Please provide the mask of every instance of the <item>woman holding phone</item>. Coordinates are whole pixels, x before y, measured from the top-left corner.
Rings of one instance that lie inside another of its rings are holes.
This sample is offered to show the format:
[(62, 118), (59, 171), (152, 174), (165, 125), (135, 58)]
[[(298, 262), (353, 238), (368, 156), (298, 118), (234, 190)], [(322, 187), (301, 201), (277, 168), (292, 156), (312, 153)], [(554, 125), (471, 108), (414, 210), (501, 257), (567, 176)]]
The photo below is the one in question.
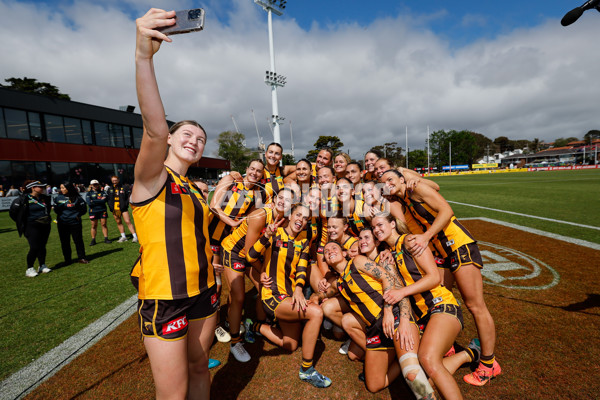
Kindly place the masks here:
[(189, 167), (201, 158), (207, 139), (206, 131), (196, 122), (189, 120), (178, 122), (169, 129), (156, 80), (153, 58), (163, 41), (172, 42), (170, 38), (156, 29), (175, 24), (175, 12), (151, 8), (145, 15), (136, 21), (136, 80), (137, 94), (145, 129), (139, 154), (135, 167), (135, 184), (132, 191), (131, 199), (142, 252), (132, 274), (138, 285), (138, 315), (144, 343), (150, 362), (156, 389), (156, 399), (173, 398), (205, 399), (210, 397), (209, 351), (214, 335), (218, 303), (208, 230), (210, 208), (199, 189), (185, 176)]

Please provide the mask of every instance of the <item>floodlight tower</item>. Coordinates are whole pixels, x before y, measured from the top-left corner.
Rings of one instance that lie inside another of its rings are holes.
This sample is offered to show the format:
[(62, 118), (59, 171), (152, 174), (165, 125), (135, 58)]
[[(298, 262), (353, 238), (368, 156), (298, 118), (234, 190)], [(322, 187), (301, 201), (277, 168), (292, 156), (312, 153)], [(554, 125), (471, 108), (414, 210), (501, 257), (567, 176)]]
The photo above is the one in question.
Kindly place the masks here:
[(279, 16), (281, 16), (286, 6), (287, 0), (254, 0), (254, 2), (262, 7), (268, 13), (268, 30), (269, 38), (270, 60), (270, 71), (266, 71), (264, 82), (271, 87), (272, 101), (272, 110), (271, 123), (273, 130), (274, 142), (281, 143), (280, 134), (280, 119), (278, 110), (277, 93), (277, 86), (284, 87), (287, 79), (284, 76), (276, 74), (275, 65), (272, 20), (272, 14), (274, 13)]

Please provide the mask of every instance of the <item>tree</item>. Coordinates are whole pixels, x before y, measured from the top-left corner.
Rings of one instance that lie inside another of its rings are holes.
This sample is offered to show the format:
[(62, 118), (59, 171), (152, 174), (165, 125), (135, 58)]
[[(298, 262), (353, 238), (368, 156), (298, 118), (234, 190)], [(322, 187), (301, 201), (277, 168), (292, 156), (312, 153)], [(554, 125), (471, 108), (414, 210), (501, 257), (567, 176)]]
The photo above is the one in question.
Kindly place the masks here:
[(473, 136), (475, 140), (475, 144), (477, 148), (475, 159), (480, 159), (484, 156), (488, 156), (489, 154), (493, 155), (496, 151), (496, 147), (493, 141), (487, 137), (482, 134), (474, 132), (468, 132)]
[(247, 149), (243, 144), (245, 140), (244, 134), (230, 131), (226, 131), (219, 134), (217, 141), (219, 145), (218, 154), (221, 157), (230, 161), (231, 165), (231, 169), (243, 173), (252, 159), (258, 158), (258, 153)]
[(421, 168), (427, 168), (427, 154), (425, 150), (418, 149), (409, 152), (409, 167), (410, 169)]
[(591, 145), (593, 141), (594, 140), (600, 138), (600, 130), (590, 130), (584, 135), (584, 139), (587, 145)]
[(402, 153), (403, 151), (402, 147), (397, 146), (397, 142), (391, 142), (386, 144), (372, 147), (369, 151), (373, 151), (385, 158), (389, 160), (395, 165), (402, 166), (404, 162), (405, 158)]
[(314, 144), (315, 149), (309, 151), (306, 157), (309, 161), (314, 162), (320, 150), (326, 148), (330, 148), (334, 154), (345, 145), (342, 143), (338, 136), (320, 136)]
[(24, 78), (13, 78), (4, 79), (8, 83), (11, 85), (0, 85), (2, 87), (10, 89), (29, 93), (40, 94), (45, 96), (67, 100), (71, 100), (69, 95), (60, 93), (57, 87), (46, 82), (38, 82), (37, 79), (24, 77)]
[(282, 164), (285, 165), (295, 165), (296, 163), (295, 157), (290, 154), (283, 154), (282, 157)]
[(535, 154), (536, 153), (540, 150), (540, 142), (539, 138), (534, 138), (534, 140), (530, 142), (529, 149), (531, 152)]
[(570, 137), (568, 138), (559, 138), (554, 141), (554, 148), (564, 147), (567, 146), (568, 143), (575, 141), (579, 140), (578, 139), (574, 137)]
[(502, 153), (506, 151), (510, 151), (514, 150), (514, 145), (510, 139), (509, 139), (505, 136), (501, 136), (494, 139), (494, 143), (497, 147), (499, 152)]

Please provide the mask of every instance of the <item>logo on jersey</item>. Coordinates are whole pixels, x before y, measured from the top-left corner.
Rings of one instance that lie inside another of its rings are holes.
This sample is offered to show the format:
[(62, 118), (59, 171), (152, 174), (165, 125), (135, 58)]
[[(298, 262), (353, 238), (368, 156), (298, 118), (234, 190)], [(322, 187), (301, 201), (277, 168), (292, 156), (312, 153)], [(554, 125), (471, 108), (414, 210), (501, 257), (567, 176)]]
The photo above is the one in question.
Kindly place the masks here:
[(381, 344), (381, 340), (379, 336), (379, 335), (369, 338), (367, 338), (367, 345), (376, 345)]
[(169, 322), (163, 326), (162, 330), (162, 334), (165, 335), (171, 334), (179, 331), (187, 327), (188, 323), (186, 316), (183, 316)]
[(189, 190), (184, 186), (178, 185), (174, 182), (172, 182), (171, 185), (171, 193), (174, 194), (189, 194)]
[(282, 240), (277, 240), (276, 243), (276, 247), (282, 247), (283, 243)]

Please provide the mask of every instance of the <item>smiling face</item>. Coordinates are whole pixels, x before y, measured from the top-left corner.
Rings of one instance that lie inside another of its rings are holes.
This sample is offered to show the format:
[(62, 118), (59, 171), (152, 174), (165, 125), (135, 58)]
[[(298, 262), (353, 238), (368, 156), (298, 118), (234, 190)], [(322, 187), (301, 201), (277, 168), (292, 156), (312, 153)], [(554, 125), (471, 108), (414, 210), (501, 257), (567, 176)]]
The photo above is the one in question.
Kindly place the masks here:
[(395, 223), (390, 221), (384, 216), (377, 216), (372, 219), (371, 224), (373, 235), (381, 242), (386, 242), (392, 235), (395, 229)]
[(312, 173), (312, 169), (311, 165), (306, 162), (302, 161), (297, 163), (296, 168), (296, 175), (298, 183), (306, 183), (310, 182), (310, 178)]
[(293, 201), (294, 196), (290, 190), (282, 190), (277, 195), (274, 202), (275, 208), (280, 215), (288, 215), (290, 211)]
[(386, 160), (383, 159), (379, 159), (381, 160), (376, 161), (374, 167), (375, 171), (375, 175), (379, 180), (383, 174), (384, 173), (389, 170), (393, 168), (392, 167)]
[(112, 177), (111, 178), (111, 183), (114, 185), (118, 185), (120, 181), (118, 177), (114, 176)]
[(365, 169), (369, 172), (374, 172), (374, 165), (376, 161), (377, 161), (379, 157), (374, 153), (372, 152), (368, 152), (365, 156), (364, 162), (365, 164)]
[(340, 176), (344, 176), (348, 163), (345, 157), (341, 154), (335, 157), (334, 162), (334, 169), (337, 175)]
[(293, 233), (291, 234), (296, 235), (304, 230), (306, 226), (309, 216), (309, 210), (305, 206), (299, 205), (294, 207), (289, 218), (288, 229)]
[(402, 189), (404, 182), (404, 178), (399, 176), (393, 171), (389, 171), (381, 175), (380, 182), (385, 184), (385, 188), (386, 194), (395, 195), (402, 195), (403, 193)]
[(333, 182), (334, 178), (333, 174), (329, 168), (322, 168), (318, 170), (317, 174), (319, 186), (323, 189), (325, 189), (330, 188)]
[(311, 188), (305, 197), (305, 203), (309, 208), (312, 214), (314, 215), (318, 215), (320, 208), (321, 193), (319, 189), (317, 188)]
[(353, 195), (354, 195), (354, 191), (351, 183), (344, 179), (337, 182), (336, 186), (337, 190), (336, 195), (337, 193), (337, 197), (340, 202), (344, 203), (351, 200)]
[(61, 184), (60, 186), (60, 190), (61, 194), (65, 195), (65, 197), (68, 193), (68, 191), (67, 188), (63, 185), (65, 184)]
[(265, 153), (265, 158), (268, 165), (273, 167), (278, 166), (282, 158), (282, 153), (281, 148), (274, 144), (271, 144), (267, 149)]
[(359, 251), (362, 254), (368, 254), (372, 252), (376, 248), (379, 243), (375, 238), (373, 233), (370, 229), (365, 229), (360, 232), (358, 241)]
[(199, 127), (192, 125), (185, 124), (180, 127), (174, 132), (169, 134), (167, 143), (170, 145), (170, 153), (188, 164), (192, 164), (198, 161), (202, 156), (206, 142), (206, 133)]
[(346, 169), (346, 178), (347, 178), (355, 185), (357, 185), (361, 180), (361, 171), (358, 165), (354, 164), (349, 164)]
[(345, 253), (339, 244), (330, 242), (325, 245), (323, 252), (325, 262), (337, 272), (341, 274), (345, 267), (344, 262), (345, 258)]
[(344, 219), (342, 218), (330, 217), (327, 222), (327, 230), (330, 240), (337, 241), (337, 242), (341, 241), (344, 235), (347, 225)]
[(246, 181), (249, 183), (255, 184), (262, 179), (264, 170), (264, 166), (261, 162), (257, 161), (252, 161), (246, 170)]
[(329, 151), (325, 150), (321, 150), (318, 154), (315, 162), (317, 170), (318, 170), (324, 166), (329, 166), (331, 163), (331, 155)]
[(362, 191), (364, 200), (367, 205), (371, 206), (375, 204), (381, 200), (381, 191), (379, 187), (373, 182), (369, 182), (362, 185)]

